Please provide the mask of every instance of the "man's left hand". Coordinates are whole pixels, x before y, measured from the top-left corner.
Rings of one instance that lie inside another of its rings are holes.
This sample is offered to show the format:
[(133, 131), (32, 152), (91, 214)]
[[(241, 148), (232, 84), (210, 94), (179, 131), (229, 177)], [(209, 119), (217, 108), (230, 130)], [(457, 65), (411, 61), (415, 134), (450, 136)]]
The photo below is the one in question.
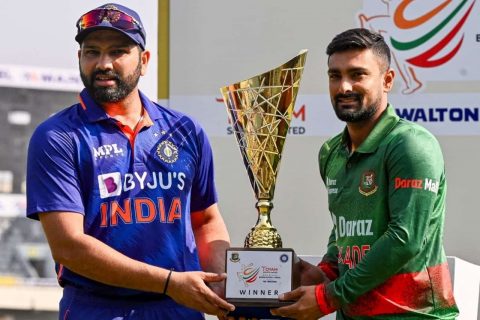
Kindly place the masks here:
[(289, 306), (282, 307), (275, 309), (271, 309), (272, 316), (273, 315), (285, 317), (296, 319), (305, 319), (303, 320), (317, 319), (325, 315), (320, 312), (320, 310), (318, 307), (315, 292), (315, 286), (314, 285), (310, 286), (302, 286), (294, 290), (280, 295), (279, 298), (280, 300), (289, 301), (297, 301)]

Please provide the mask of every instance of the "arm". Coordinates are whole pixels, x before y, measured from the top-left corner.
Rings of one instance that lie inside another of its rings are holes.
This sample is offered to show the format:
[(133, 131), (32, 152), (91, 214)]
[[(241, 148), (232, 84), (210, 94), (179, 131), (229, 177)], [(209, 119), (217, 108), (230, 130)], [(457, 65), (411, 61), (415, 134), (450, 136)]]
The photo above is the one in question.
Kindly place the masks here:
[[(222, 217), (221, 216), (217, 204), (214, 204), (203, 210), (192, 213), (192, 228), (194, 233), (201, 266), (203, 271), (217, 273), (225, 273), (225, 251), (230, 245), (230, 241), (228, 233)], [(208, 284), (215, 292), (221, 296), (224, 296), (224, 290), (223, 281), (221, 282), (212, 282)]]
[(339, 276), (338, 263), (338, 249), (336, 243), (335, 226), (331, 232), (327, 248), (327, 252), (322, 259), (322, 260), (318, 265), (325, 274), (328, 279), (333, 281)]
[[(70, 212), (51, 212), (39, 214), (40, 218), (55, 261), (77, 273), (97, 281), (111, 285), (151, 292), (163, 293), (169, 271), (164, 269), (143, 263), (132, 259), (122, 254), (98, 240), (84, 233), (83, 228), (83, 215)], [(224, 314), (223, 308), (230, 311), (233, 307), (213, 293), (204, 283), (210, 281), (222, 281), (223, 277), (213, 273), (195, 272), (173, 272), (166, 293), (180, 304), (211, 314)]]
[(204, 210), (191, 213), (192, 227), (194, 233), (198, 251), (201, 266), (203, 271), (218, 273), (223, 273), (225, 265), (225, 251), (230, 245), (230, 239), (225, 224), (221, 215), (220, 214), (217, 204), (214, 204)]
[(54, 260), (58, 263), (77, 273), (94, 280), (111, 285), (151, 292), (162, 293), (169, 270), (155, 267), (132, 259), (120, 253), (97, 239), (85, 234), (83, 230), (83, 215), (71, 212), (50, 212), (38, 214), (46, 235)]

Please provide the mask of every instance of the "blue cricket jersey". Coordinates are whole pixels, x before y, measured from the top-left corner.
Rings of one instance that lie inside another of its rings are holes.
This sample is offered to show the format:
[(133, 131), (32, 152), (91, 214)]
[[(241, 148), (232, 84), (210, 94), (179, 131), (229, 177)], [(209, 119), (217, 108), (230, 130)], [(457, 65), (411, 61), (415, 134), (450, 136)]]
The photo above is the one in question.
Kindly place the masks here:
[[(190, 213), (204, 209), (217, 202), (214, 180), (212, 153), (206, 134), (194, 120), (179, 112), (164, 108), (151, 101), (140, 92), (140, 96), (144, 109), (143, 127), (136, 133), (111, 117), (83, 90), (80, 94), (80, 102), (50, 117), (36, 129), (31, 139), (28, 152), (27, 179), (27, 216), (38, 220), (38, 213), (54, 211), (67, 211), (84, 215), (84, 232), (96, 238), (129, 257), (159, 267), (181, 271), (201, 270), (191, 225)], [(81, 276), (57, 264), (58, 279), (61, 285), (69, 284), (96, 293), (123, 296), (139, 295), (140, 291), (110, 286)]]

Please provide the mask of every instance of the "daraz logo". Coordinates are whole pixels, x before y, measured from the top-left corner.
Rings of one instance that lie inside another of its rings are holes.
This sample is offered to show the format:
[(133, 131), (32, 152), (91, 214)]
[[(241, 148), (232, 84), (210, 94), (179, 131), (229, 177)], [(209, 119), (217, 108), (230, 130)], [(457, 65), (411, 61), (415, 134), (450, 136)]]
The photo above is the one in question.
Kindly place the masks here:
[(416, 68), (434, 68), (444, 65), (455, 57), (461, 48), (465, 38), (464, 27), (477, 0), (470, 0), (454, 1), (450, 0), (438, 1), (388, 0), (378, 0), (374, 2), (370, 0), (364, 0), (364, 8), (368, 9), (358, 15), (361, 27), (366, 28), (380, 32), (389, 43), (392, 49), (392, 62), (404, 85), (402, 93), (410, 94), (422, 88), (423, 82), (417, 74)]

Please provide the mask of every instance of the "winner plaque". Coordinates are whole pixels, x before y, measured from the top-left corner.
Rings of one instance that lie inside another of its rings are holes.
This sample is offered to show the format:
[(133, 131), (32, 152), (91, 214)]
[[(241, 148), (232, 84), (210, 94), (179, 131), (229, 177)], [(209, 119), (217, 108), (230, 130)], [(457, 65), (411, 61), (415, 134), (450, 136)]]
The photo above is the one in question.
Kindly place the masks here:
[(257, 201), (256, 206), (258, 213), (257, 223), (246, 237), (243, 248), (229, 248), (226, 253), (226, 299), (237, 307), (236, 314), (246, 316), (264, 317), (269, 315), (268, 308), (281, 306), (288, 302), (278, 301), (278, 294), (293, 290), (299, 285), (299, 277), (296, 268), (297, 257), (292, 249), (282, 248), (281, 237), (271, 222), (270, 214), (273, 207), (272, 201), (283, 148), (290, 124), (302, 74), (306, 59), (307, 50), (302, 50), (296, 57), (276, 68), (246, 80), (223, 87), (221, 91), (253, 190)]

